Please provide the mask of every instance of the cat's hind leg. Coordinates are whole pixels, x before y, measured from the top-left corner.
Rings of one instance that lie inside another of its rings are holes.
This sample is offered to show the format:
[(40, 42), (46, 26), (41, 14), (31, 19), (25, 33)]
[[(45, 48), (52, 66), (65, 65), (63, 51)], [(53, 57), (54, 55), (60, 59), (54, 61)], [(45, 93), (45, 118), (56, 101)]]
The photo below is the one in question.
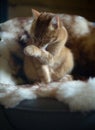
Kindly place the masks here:
[(46, 65), (42, 65), (41, 69), (42, 69), (43, 76), (42, 77), (42, 81), (44, 81), (46, 83), (50, 83), (52, 81), (49, 69), (50, 68)]

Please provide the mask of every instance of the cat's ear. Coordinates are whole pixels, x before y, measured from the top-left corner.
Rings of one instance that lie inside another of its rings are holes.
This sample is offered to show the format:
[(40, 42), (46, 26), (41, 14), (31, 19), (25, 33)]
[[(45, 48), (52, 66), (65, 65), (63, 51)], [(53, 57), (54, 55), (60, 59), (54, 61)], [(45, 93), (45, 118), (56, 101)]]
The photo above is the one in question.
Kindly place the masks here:
[(59, 28), (60, 20), (59, 21), (59, 16), (54, 16), (51, 20), (50, 24), (50, 28), (51, 30), (55, 30), (55, 29)]
[(39, 17), (40, 13), (41, 12), (36, 11), (38, 10), (32, 9), (32, 13), (35, 20), (36, 19)]

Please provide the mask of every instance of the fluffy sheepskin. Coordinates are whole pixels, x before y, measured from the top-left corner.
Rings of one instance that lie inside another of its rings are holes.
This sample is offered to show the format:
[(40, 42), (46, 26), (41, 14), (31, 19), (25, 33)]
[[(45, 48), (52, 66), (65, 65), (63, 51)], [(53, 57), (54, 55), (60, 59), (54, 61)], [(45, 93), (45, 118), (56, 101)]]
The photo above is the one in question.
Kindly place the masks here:
[(76, 110), (81, 111), (85, 111), (94, 110), (95, 108), (95, 78), (91, 79), (91, 77), (87, 82), (77, 81), (71, 81), (61, 85), (58, 90), (57, 93), (56, 98), (60, 101), (67, 103), (71, 109), (71, 110), (76, 111)]
[[(34, 85), (31, 86), (26, 88), (22, 86), (5, 85), (1, 84), (0, 85), (0, 103), (6, 107), (13, 107), (20, 103), (22, 100), (27, 99), (34, 99), (40, 96), (41, 97), (51, 97), (51, 95), (58, 100), (65, 103), (69, 105), (70, 109), (73, 111), (86, 111), (95, 110), (95, 78), (90, 78), (87, 82), (77, 81), (69, 81), (61, 83), (57, 82), (51, 83), (47, 85), (44, 84)], [(44, 87), (47, 86), (46, 88)]]

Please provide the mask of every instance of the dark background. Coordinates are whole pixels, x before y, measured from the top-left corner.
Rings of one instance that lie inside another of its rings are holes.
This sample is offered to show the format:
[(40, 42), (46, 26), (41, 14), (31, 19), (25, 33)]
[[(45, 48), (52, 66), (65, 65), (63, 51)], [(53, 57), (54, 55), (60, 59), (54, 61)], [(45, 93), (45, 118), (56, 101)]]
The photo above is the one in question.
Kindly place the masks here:
[(40, 11), (48, 11), (60, 13), (64, 13), (75, 14), (80, 15), (85, 17), (89, 20), (91, 21), (95, 21), (95, 0), (45, 0), (47, 1), (43, 0), (8, 0), (10, 1), (6, 0), (0, 0), (0, 20), (1, 22), (14, 17), (29, 16), (31, 16), (31, 8), (34, 8)]

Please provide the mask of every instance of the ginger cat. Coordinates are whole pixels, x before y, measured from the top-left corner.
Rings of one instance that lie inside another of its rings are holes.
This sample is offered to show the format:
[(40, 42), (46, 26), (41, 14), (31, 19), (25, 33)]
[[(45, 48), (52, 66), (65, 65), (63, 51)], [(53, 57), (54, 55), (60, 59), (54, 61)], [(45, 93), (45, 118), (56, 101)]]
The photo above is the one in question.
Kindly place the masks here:
[(68, 35), (67, 31), (63, 25), (59, 17), (59, 16), (49, 13), (43, 12), (41, 13), (35, 10), (32, 10), (34, 19), (33, 18), (32, 26), (30, 30), (31, 34), (31, 39), (32, 39), (24, 49), (25, 56), (24, 61), (24, 71), (26, 75), (27, 78), (31, 81), (38, 81), (47, 83), (63, 79), (64, 76), (72, 71), (74, 64), (73, 56), (71, 51), (65, 45), (67, 41), (68, 37)]

